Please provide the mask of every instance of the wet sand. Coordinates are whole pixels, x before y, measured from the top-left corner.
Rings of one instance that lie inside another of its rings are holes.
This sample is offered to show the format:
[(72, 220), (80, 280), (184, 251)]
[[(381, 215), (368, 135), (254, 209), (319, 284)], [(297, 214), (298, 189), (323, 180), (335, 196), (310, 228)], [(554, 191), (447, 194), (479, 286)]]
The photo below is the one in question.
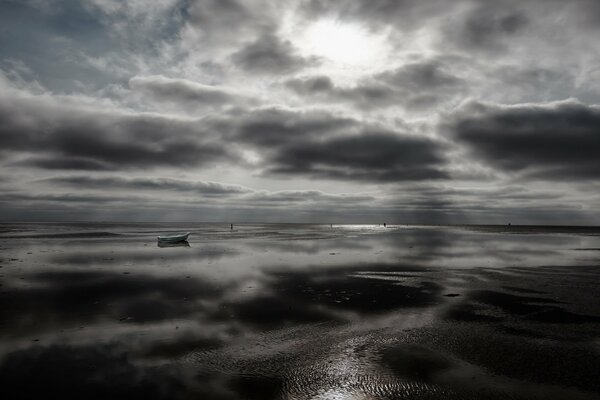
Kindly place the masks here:
[[(569, 227), (462, 227), (283, 225), (223, 225), (99, 224), (5, 224), (0, 225), (0, 389), (6, 399), (62, 398), (199, 399), (600, 399), (600, 229)], [(157, 247), (155, 235), (184, 231), (192, 232), (188, 246)]]

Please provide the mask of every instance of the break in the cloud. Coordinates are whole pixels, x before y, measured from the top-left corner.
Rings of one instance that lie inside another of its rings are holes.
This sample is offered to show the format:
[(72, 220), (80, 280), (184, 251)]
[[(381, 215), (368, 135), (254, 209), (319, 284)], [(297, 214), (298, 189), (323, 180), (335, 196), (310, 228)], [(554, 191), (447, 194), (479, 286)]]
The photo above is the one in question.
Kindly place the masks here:
[[(0, 174), (3, 219), (157, 219), (202, 220), (303, 221), (494, 222), (598, 223), (600, 93), (599, 6), (594, 0), (503, 0), (491, 2), (486, 0), (388, 0), (343, 2), (327, 0), (163, 0), (118, 2), (110, 0), (7, 0), (0, 4)], [(156, 213), (168, 205), (169, 212)]]

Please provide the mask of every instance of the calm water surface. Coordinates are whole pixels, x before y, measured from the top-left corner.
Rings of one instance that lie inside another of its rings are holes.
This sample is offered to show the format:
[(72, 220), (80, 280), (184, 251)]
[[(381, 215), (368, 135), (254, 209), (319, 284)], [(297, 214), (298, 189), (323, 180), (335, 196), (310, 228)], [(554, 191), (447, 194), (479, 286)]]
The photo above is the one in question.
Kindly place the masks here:
[[(119, 396), (140, 399), (600, 399), (600, 230), (576, 228), (494, 227), (446, 227), (339, 225), (240, 225), (231, 230), (227, 224), (6, 224), (0, 224), (0, 391), (10, 399), (69, 398), (106, 399)], [(191, 231), (189, 246), (158, 247), (155, 235)]]

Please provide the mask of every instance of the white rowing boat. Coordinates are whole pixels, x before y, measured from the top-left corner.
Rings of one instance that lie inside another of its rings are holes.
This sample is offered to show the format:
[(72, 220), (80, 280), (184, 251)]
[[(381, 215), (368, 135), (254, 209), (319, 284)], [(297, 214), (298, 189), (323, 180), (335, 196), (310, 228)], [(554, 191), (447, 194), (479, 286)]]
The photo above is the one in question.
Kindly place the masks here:
[(188, 233), (178, 235), (164, 236), (158, 236), (157, 238), (159, 242), (166, 243), (175, 243), (185, 241), (187, 240), (189, 235), (190, 235), (190, 232), (186, 232)]

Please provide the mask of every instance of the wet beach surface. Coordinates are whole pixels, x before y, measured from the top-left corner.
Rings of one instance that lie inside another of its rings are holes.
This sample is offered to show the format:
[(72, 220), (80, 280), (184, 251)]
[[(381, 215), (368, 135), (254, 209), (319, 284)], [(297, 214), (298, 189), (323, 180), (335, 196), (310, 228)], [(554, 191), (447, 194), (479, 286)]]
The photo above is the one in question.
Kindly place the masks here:
[[(6, 224), (0, 224), (0, 382), (4, 399), (60, 398), (203, 399), (600, 399), (600, 229), (515, 227), (453, 227), (314, 225), (238, 225), (232, 232), (226, 224), (183, 225), (139, 224)], [(155, 235), (191, 231), (189, 245), (158, 247)]]

